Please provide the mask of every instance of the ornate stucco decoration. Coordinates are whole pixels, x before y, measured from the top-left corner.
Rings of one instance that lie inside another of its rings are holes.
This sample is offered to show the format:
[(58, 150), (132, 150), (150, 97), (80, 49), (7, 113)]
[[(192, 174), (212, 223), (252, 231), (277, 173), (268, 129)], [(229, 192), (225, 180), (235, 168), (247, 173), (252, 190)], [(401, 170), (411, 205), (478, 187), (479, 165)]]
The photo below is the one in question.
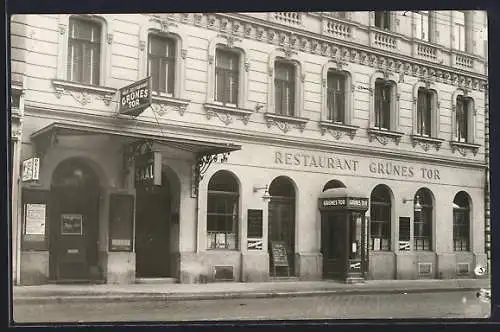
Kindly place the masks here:
[(176, 111), (182, 116), (183, 116), (190, 102), (190, 100), (174, 98), (171, 97), (157, 96), (152, 95), (152, 104), (151, 106), (153, 111), (160, 116), (162, 116), (171, 110)]
[(302, 133), (306, 124), (309, 120), (308, 118), (285, 116), (267, 112), (263, 114), (268, 128), (272, 127), (274, 125), (279, 128), (282, 132), (287, 133), (291, 128), (295, 128), (300, 130)]
[(442, 139), (434, 138), (423, 136), (415, 135), (411, 135), (412, 145), (414, 147), (416, 147), (416, 145), (420, 145), (421, 146), (423, 150), (427, 152), (430, 148), (431, 146), (435, 146), (434, 147), (437, 152), (441, 147), (442, 143), (444, 140)]
[(401, 138), (404, 134), (405, 133), (377, 129), (375, 128), (371, 128), (367, 129), (369, 141), (371, 142), (375, 139), (376, 140), (381, 144), (385, 146), (386, 145), (391, 141), (392, 141), (397, 145), (399, 145)]
[(243, 109), (241, 108), (227, 107), (219, 104), (213, 103), (205, 103), (204, 106), (206, 110), (206, 115), (209, 120), (213, 117), (217, 117), (220, 121), (226, 125), (228, 125), (233, 122), (233, 116), (237, 116), (245, 125), (249, 122), (250, 117), (253, 112), (252, 110)]
[(111, 102), (115, 95), (116, 89), (112, 88), (92, 86), (69, 81), (59, 80), (54, 79), (52, 81), (55, 91), (56, 97), (60, 98), (64, 95), (70, 96), (76, 101), (83, 106), (92, 103), (94, 98), (98, 100), (102, 100), (106, 106), (110, 106)]
[(337, 123), (334, 123), (330, 121), (320, 121), (319, 125), (321, 134), (323, 135), (327, 132), (331, 134), (334, 138), (338, 140), (344, 136), (348, 136), (351, 140), (355, 138), (356, 133), (360, 126), (349, 125)]

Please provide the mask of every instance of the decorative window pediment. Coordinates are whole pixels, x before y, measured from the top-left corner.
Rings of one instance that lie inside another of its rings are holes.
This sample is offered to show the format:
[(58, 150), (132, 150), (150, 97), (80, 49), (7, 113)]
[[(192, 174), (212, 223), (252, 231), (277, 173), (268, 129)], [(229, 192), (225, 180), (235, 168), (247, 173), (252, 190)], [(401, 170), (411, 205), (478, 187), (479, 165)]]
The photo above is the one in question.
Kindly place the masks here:
[(281, 130), (285, 133), (289, 131), (291, 127), (296, 128), (303, 132), (306, 124), (309, 120), (308, 118), (297, 117), (293, 117), (267, 112), (263, 114), (266, 121), (267, 127), (269, 128), (273, 125), (275, 125)]
[(71, 96), (79, 103), (83, 106), (93, 102), (93, 98), (103, 101), (106, 106), (109, 106), (116, 93), (117, 89), (111, 88), (84, 84), (63, 80), (53, 79), (52, 82), (53, 86), (54, 86), (57, 98), (61, 98), (63, 95), (67, 95)]
[(233, 122), (233, 116), (238, 117), (246, 125), (248, 122), (250, 117), (253, 112), (252, 110), (244, 109), (233, 107), (224, 106), (220, 104), (214, 103), (205, 103), (204, 106), (207, 113), (207, 119), (211, 119), (212, 117), (216, 117), (226, 125), (227, 125)]
[(420, 145), (424, 151), (428, 151), (432, 145), (438, 152), (444, 140), (443, 139), (427, 137), (428, 136), (412, 135), (411, 134), (411, 138), (413, 147), (416, 147), (416, 145)]
[(334, 138), (339, 139), (345, 135), (349, 136), (351, 140), (355, 137), (356, 133), (359, 128), (359, 126), (350, 125), (346, 124), (342, 124), (326, 121), (320, 121), (319, 124), (322, 136), (328, 131)]

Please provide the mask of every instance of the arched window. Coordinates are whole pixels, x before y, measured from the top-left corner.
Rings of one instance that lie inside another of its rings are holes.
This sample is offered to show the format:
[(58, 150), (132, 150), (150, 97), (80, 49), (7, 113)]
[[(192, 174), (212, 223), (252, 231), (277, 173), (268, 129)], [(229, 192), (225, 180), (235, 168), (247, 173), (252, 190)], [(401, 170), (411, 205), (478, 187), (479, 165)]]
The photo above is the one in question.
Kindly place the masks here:
[(226, 171), (219, 171), (213, 175), (208, 184), (207, 221), (207, 233), (208, 239), (207, 243), (209, 249), (238, 249), (238, 219), (239, 211), (238, 207), (239, 195), (239, 187), (237, 182), (233, 175)]
[(470, 235), (470, 217), (469, 196), (464, 192), (459, 192), (455, 197), (453, 203), (453, 239), (454, 251), (470, 251), (470, 243), (469, 239)]
[(372, 192), (370, 200), (370, 249), (376, 251), (381, 251), (379, 250), (387, 251), (391, 249), (391, 199), (389, 189), (383, 185), (378, 185)]
[(415, 199), (415, 205), (420, 205), (420, 209), (414, 209), (414, 244), (415, 250), (420, 251), (428, 251), (432, 250), (432, 226), (433, 206), (431, 192), (427, 189), (423, 188), (416, 192)]
[(338, 180), (331, 180), (327, 182), (323, 188), (323, 192), (324, 191), (328, 189), (339, 188), (343, 188), (347, 187), (340, 181)]

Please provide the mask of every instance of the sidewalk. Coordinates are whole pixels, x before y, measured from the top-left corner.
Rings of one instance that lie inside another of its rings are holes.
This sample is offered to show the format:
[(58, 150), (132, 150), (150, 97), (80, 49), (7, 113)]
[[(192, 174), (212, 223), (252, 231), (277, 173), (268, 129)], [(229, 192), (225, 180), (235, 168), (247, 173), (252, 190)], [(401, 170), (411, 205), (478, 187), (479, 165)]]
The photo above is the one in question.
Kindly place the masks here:
[(362, 284), (346, 284), (336, 281), (278, 281), (255, 283), (244, 283), (234, 282), (199, 284), (139, 284), (117, 285), (112, 284), (94, 285), (63, 285), (13, 286), (13, 304), (32, 303), (46, 303), (51, 301), (66, 302), (94, 301), (111, 302), (119, 300), (123, 301), (188, 300), (239, 298), (254, 298), (325, 295), (332, 294), (378, 294), (415, 293), (459, 291), (477, 291), (481, 288), (490, 288), (490, 279), (451, 279), (447, 280), (369, 280)]

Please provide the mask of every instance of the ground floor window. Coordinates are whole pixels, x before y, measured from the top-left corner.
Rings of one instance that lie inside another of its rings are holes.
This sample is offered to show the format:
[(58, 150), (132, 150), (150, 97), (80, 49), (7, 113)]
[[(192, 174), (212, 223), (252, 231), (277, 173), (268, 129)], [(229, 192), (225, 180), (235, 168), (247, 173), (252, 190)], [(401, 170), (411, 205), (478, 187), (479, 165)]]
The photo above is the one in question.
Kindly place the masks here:
[(414, 216), (414, 242), (415, 250), (420, 251), (427, 251), (432, 250), (432, 226), (433, 206), (431, 194), (427, 189), (424, 188), (419, 190), (415, 196), (416, 205), (420, 205), (419, 210), (415, 209)]
[(470, 222), (470, 218), (469, 199), (468, 195), (464, 192), (459, 192), (455, 197), (453, 204), (453, 239), (454, 251), (469, 251), (470, 247), (469, 244)]
[(207, 206), (207, 245), (208, 249), (238, 249), (238, 202), (239, 198), (238, 191), (238, 185), (232, 174), (226, 171), (219, 171), (210, 180), (208, 189)]

